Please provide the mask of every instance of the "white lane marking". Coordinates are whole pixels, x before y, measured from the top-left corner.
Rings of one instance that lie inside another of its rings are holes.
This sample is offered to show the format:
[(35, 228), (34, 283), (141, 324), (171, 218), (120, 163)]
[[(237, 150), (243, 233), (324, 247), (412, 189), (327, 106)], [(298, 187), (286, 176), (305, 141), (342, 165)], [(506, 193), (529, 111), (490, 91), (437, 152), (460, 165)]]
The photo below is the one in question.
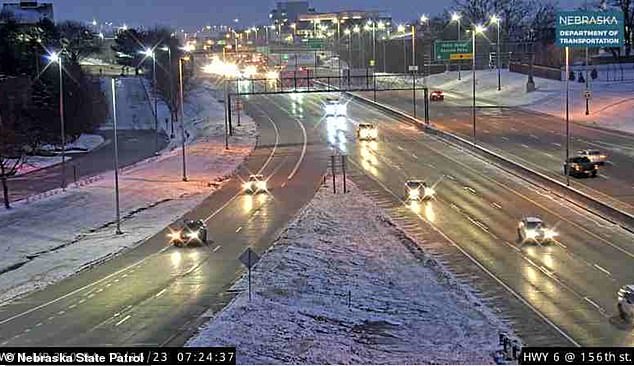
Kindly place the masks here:
[(115, 324), (115, 326), (119, 326), (120, 325), (126, 321), (131, 318), (131, 315), (128, 315), (121, 320)]
[(236, 233), (240, 232), (242, 230), (242, 226), (241, 226), (235, 230)]
[(397, 149), (402, 150), (400, 151), (404, 151), (404, 148), (399, 145), (397, 145)]
[[(99, 293), (103, 291), (103, 288), (99, 288), (99, 289), (95, 291), (95, 293)], [(125, 275), (124, 276), (125, 278)]]
[(43, 325), (43, 323), (42, 322), (38, 322), (35, 326), (35, 327), (39, 327)]
[(85, 302), (87, 300), (83, 299), (80, 299), (78, 302), (78, 304), (81, 304)]
[(281, 184), (281, 188), (283, 188), (287, 185), (287, 181), (285, 181)]
[(605, 273), (609, 276), (611, 276), (611, 273), (607, 270), (597, 264), (594, 264), (594, 267), (601, 271)]
[(161, 290), (159, 293), (158, 292), (155, 296), (155, 297), (159, 297), (166, 292), (166, 289)]
[(287, 180), (291, 180), (294, 176), (299, 168), (304, 158), (307, 148), (307, 135), (305, 127), (304, 128), (303, 123), (296, 118), (294, 118), (294, 119), (301, 128), (303, 136), (303, 142), (302, 151), (300, 156), (295, 166), (287, 178)]
[(521, 144), (521, 146), (525, 148), (530, 149), (530, 147), (529, 146), (525, 144)]
[(448, 174), (445, 174), (445, 178), (446, 177), (451, 180), (456, 180), (454, 177)]
[(69, 310), (74, 308), (78, 305), (77, 304), (73, 304), (68, 307)]
[(558, 147), (559, 147), (563, 146), (559, 143), (553, 142), (552, 144)]
[(603, 174), (598, 174), (601, 178), (608, 179), (610, 178), (606, 175), (604, 174)]
[[(415, 213), (420, 219), (428, 224), (435, 231), (460, 251), (464, 255), (483, 271), (529, 308), (544, 321), (575, 346), (580, 347), (581, 345), (544, 315), (540, 311), (503, 281), (489, 270), (453, 240), (450, 238), (443, 232), (430, 222), (422, 215), (419, 213)], [(377, 179), (371, 176), (368, 176), (399, 201), (403, 202), (399, 197), (399, 196)], [(362, 169), (352, 161), (350, 161), (358, 167), (356, 168)]]
[(468, 186), (465, 186), (464, 189), (472, 193), (472, 194), (476, 194), (476, 190)]
[(502, 206), (495, 202), (492, 202), (491, 205), (492, 206), (498, 209), (502, 209)]
[(414, 159), (418, 159), (417, 155), (413, 153), (412, 152), (412, 156)]
[(61, 311), (57, 312), (58, 315), (62, 315), (66, 313), (65, 312), (64, 310), (59, 310)]
[(585, 295), (584, 300), (585, 300), (589, 303), (595, 307), (600, 310), (602, 310), (602, 308), (595, 302), (588, 297), (586, 296)]
[(505, 141), (508, 141), (510, 139), (504, 136), (502, 136), (501, 139)]
[(54, 319), (56, 317), (54, 316), (50, 316), (47, 318), (49, 321)]
[(219, 245), (215, 247), (212, 251), (213, 252), (215, 252), (221, 248), (221, 246)]

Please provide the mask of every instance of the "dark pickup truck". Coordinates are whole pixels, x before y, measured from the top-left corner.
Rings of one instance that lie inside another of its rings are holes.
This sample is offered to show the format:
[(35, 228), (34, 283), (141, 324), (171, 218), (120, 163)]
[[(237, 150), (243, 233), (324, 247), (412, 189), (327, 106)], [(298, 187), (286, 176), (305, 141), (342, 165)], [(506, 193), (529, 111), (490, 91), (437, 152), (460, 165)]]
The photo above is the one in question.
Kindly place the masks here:
[(598, 169), (598, 165), (592, 162), (588, 157), (582, 156), (576, 156), (568, 159), (568, 161), (564, 162), (563, 168), (564, 174), (572, 176), (587, 176), (596, 177)]

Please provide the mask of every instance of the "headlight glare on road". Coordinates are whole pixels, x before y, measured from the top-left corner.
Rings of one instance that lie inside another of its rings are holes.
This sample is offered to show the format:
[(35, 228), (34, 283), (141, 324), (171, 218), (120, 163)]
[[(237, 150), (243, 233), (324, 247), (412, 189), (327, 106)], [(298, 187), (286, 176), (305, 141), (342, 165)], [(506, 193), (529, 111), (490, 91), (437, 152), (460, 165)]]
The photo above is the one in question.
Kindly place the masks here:
[(436, 193), (434, 189), (430, 187), (426, 187), (425, 189), (424, 187), (424, 193), (425, 197), (430, 197), (428, 198), (434, 197), (435, 193)]
[(544, 237), (547, 239), (551, 239), (555, 238), (558, 234), (557, 232), (551, 229), (545, 229), (544, 232)]

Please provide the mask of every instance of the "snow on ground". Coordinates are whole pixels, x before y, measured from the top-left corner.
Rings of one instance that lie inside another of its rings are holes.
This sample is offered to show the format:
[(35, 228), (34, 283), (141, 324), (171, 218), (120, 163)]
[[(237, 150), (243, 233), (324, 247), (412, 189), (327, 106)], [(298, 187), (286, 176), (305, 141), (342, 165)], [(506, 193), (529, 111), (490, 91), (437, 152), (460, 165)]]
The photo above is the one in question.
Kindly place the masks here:
[(351, 193), (334, 195), (323, 186), (309, 204), (254, 267), (252, 274), (253, 301), (249, 303), (244, 276), (233, 287), (242, 291), (231, 303), (200, 329), (200, 333), (189, 340), (186, 346), (237, 346), (237, 363), (243, 364), (493, 364), (492, 353), (496, 350), (498, 333), (506, 327), (487, 309), (473, 304), (479, 301), (466, 289), (459, 285), (388, 220), (376, 205), (352, 184)]
[[(91, 151), (102, 145), (104, 143), (104, 139), (102, 136), (93, 134), (82, 134), (78, 139), (66, 145), (66, 161), (71, 160), (74, 153), (83, 153)], [(42, 156), (37, 155), (27, 157), (26, 162), (21, 165), (16, 175), (20, 175), (45, 168), (56, 164), (61, 163), (61, 156)], [(59, 154), (61, 150), (56, 150), (57, 146), (45, 145), (39, 148), (40, 151), (45, 151), (54, 154)]]
[[(155, 126), (155, 122), (153, 112), (153, 104), (149, 101), (146, 93), (142, 85), (143, 76), (132, 76), (128, 77), (117, 77), (115, 82), (117, 109), (118, 111), (117, 128), (123, 130), (153, 130)], [(112, 100), (111, 85), (111, 78), (101, 78), (102, 84), (102, 89), (110, 105)], [(113, 123), (110, 116), (100, 129), (109, 130), (113, 129)]]
[[(563, 118), (565, 105), (565, 82), (535, 77), (534, 81), (537, 89), (531, 93), (526, 92), (527, 75), (501, 70), (502, 90), (497, 91), (497, 70), (476, 70), (476, 94), (479, 105), (520, 106), (544, 113)], [(569, 81), (570, 118), (575, 121), (611, 129), (634, 133), (634, 81), (591, 81), (592, 98), (590, 102), (590, 114), (586, 117), (584, 95), (585, 83)], [(427, 83), (430, 89), (439, 89), (444, 91), (448, 99), (460, 105), (471, 106), (472, 74), (470, 70), (462, 70), (460, 82), (457, 70), (428, 76)], [(411, 78), (404, 84), (411, 85)], [(632, 80), (634, 75), (628, 77)], [(418, 79), (422, 84), (422, 78)]]
[[(65, 192), (31, 203), (17, 203), (12, 211), (0, 211), (0, 303), (68, 276), (86, 267), (142, 242), (194, 207), (218, 187), (226, 177), (232, 173), (254, 147), (256, 130), (253, 121), (245, 117), (243, 125), (235, 129), (236, 135), (232, 138), (230, 151), (224, 149), (224, 119), (224, 107), (214, 101), (205, 88), (199, 87), (192, 92), (185, 102), (196, 107), (187, 109), (187, 128), (190, 132), (190, 140), (187, 150), (187, 163), (189, 182), (181, 182), (181, 149), (173, 149), (123, 170), (120, 175), (120, 195), (123, 236), (115, 236), (113, 222), (115, 214), (113, 172), (108, 172), (93, 184), (70, 188)], [(127, 111), (119, 110), (122, 115)]]

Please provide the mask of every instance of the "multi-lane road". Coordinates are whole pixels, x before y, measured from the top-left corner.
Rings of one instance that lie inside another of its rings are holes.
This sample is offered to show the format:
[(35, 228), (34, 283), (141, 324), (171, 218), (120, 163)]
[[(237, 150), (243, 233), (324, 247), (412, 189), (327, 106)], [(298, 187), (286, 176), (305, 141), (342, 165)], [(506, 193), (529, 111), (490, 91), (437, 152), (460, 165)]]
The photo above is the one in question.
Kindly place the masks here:
[[(230, 286), (244, 271), (237, 257), (249, 246), (261, 253), (273, 242), (285, 225), (313, 195), (326, 169), (326, 159), (321, 158), (323, 146), (314, 138), (315, 134), (306, 130), (301, 120), (291, 118), (281, 109), (270, 106), (264, 98), (249, 104), (249, 110), (259, 124), (259, 136), (256, 149), (234, 178), (188, 214), (187, 218), (203, 218), (206, 222), (214, 242), (207, 246), (179, 249), (167, 245), (168, 227), (135, 249), (102, 265), (18, 300), (0, 307), (0, 346), (53, 345), (100, 345), (104, 346), (161, 345), (181, 344), (203, 319), (208, 309), (217, 310), (223, 307), (231, 297)], [(243, 195), (241, 181), (257, 171), (268, 178), (271, 194)]]
[[(517, 107), (499, 107), (495, 102), (479, 99), (476, 114), (476, 140), (478, 144), (490, 148), (515, 161), (564, 182), (563, 165), (565, 158), (565, 124), (561, 118)], [(608, 163), (601, 167), (597, 178), (570, 178), (571, 187), (579, 188), (609, 204), (631, 214), (634, 212), (634, 136), (626, 133), (597, 128), (577, 123), (570, 123), (570, 155), (574, 156), (577, 150), (588, 149), (597, 149), (608, 154)], [(470, 94), (464, 94), (453, 91), (446, 91), (445, 102), (430, 102), (430, 119), (436, 127), (459, 135), (471, 141), (473, 137), (472, 109), (469, 105)], [(413, 114), (412, 93), (404, 91), (378, 92), (376, 101)], [(424, 102), (420, 91), (417, 97), (418, 113), (420, 114)]]
[[(234, 179), (186, 216), (206, 219), (215, 242), (207, 247), (180, 250), (166, 246), (166, 229), (134, 250), (103, 265), (0, 308), (0, 345), (153, 345), (180, 344), (193, 330), (208, 308), (219, 310), (232, 295), (226, 291), (243, 270), (236, 257), (249, 245), (261, 252), (270, 245), (284, 225), (311, 197), (326, 169), (328, 157), (334, 149), (348, 155), (355, 181), (392, 214), (397, 222), (413, 236), (420, 238), (421, 245), (462, 282), (473, 287), (485, 303), (511, 324), (529, 345), (634, 345), (632, 326), (621, 322), (615, 314), (616, 291), (622, 284), (634, 282), (631, 269), (634, 262), (634, 238), (632, 234), (554, 197), (542, 190), (506, 173), (460, 149), (422, 132), (410, 125), (371, 108), (351, 101), (348, 105), (349, 118), (342, 120), (323, 118), (323, 94), (248, 96), (244, 105), (260, 126), (260, 135), (257, 148), (238, 175), (243, 178), (250, 172), (260, 171), (270, 178), (271, 195), (252, 198), (240, 193), (240, 179)], [(528, 214), (540, 215), (560, 232), (557, 242), (549, 245), (520, 244), (516, 231), (518, 220)], [(405, 181), (409, 177), (422, 178), (436, 185), (437, 198), (427, 204), (407, 205), (402, 201)], [(359, 122), (372, 122), (379, 126), (378, 142), (356, 142), (355, 126)]]

